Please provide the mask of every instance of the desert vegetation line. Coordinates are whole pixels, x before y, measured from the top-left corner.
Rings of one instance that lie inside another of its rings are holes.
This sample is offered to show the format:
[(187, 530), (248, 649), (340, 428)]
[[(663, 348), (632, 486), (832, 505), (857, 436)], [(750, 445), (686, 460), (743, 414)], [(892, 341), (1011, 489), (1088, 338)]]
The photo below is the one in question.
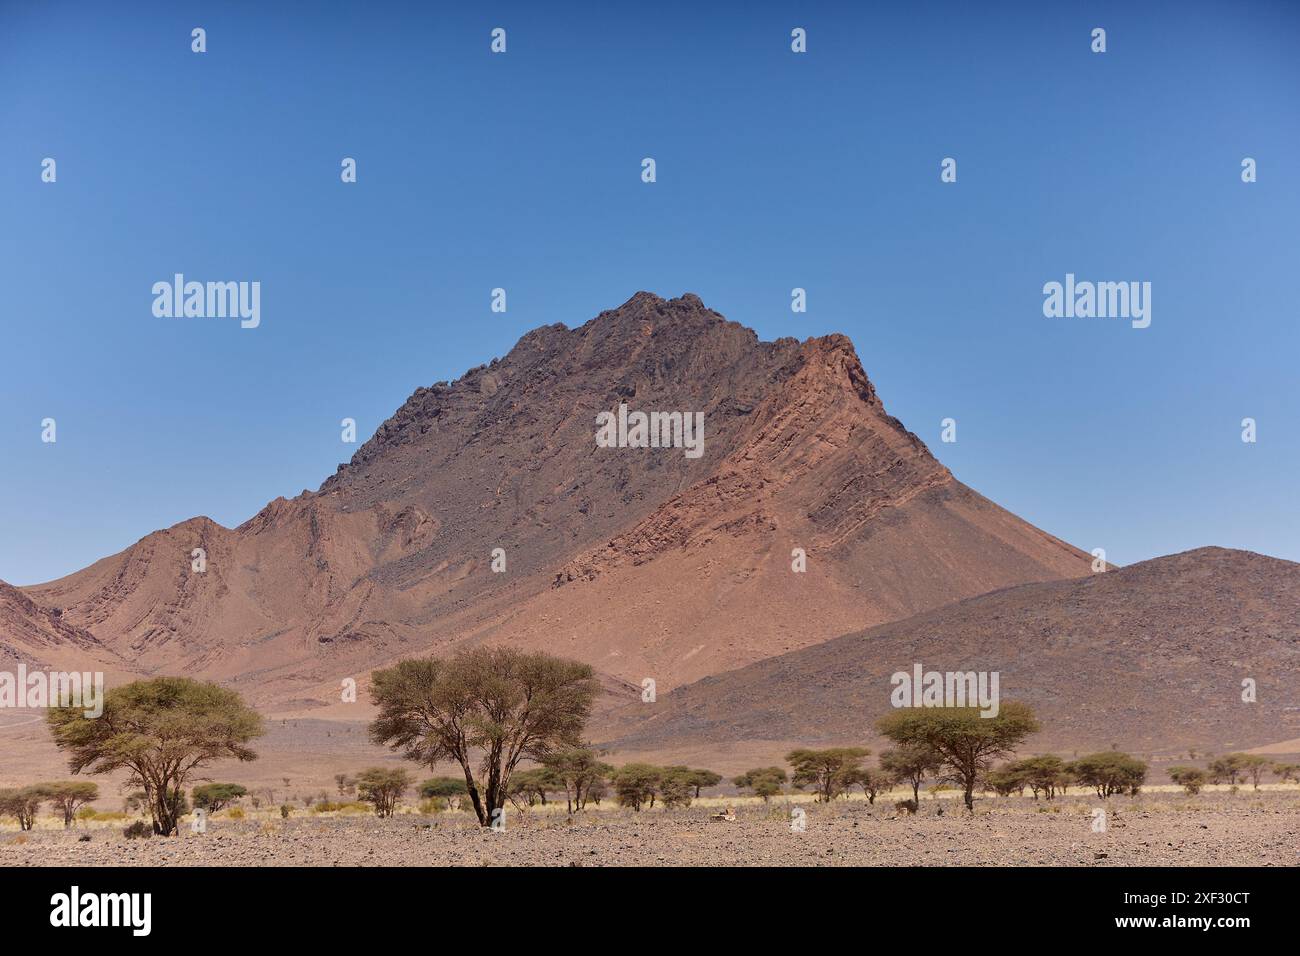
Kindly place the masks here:
[[(498, 823), (508, 802), (522, 809), (562, 798), (570, 815), (608, 798), (630, 810), (685, 807), (724, 778), (707, 769), (633, 762), (616, 767), (583, 738), (598, 688), (591, 666), (537, 652), (482, 647), (462, 650), (445, 659), (409, 659), (373, 673), (371, 693), (379, 711), (369, 730), (370, 739), (431, 770), (450, 762), (461, 774), (429, 778), (418, 786), (422, 813), (466, 805), (484, 828)], [(1113, 748), (1069, 761), (1051, 754), (1008, 760), (1040, 724), (1026, 705), (1009, 700), (989, 719), (976, 707), (901, 709), (879, 719), (875, 728), (893, 745), (879, 755), (877, 767), (863, 765), (872, 752), (867, 747), (797, 748), (785, 755), (787, 767), (758, 767), (732, 778), (731, 784), (767, 802), (794, 787), (828, 803), (859, 788), (870, 803), (893, 786), (910, 786), (913, 797), (895, 805), (902, 812), (916, 812), (925, 780), (960, 788), (966, 809), (973, 810), (976, 790), (1005, 796), (1026, 791), (1050, 801), (1077, 785), (1103, 798), (1140, 792), (1148, 773), (1147, 763)], [(250, 743), (264, 732), (263, 719), (232, 690), (187, 678), (158, 676), (109, 690), (98, 717), (73, 706), (51, 708), (46, 717), (56, 745), (67, 753), (72, 774), (128, 771), (123, 812), (147, 810), (150, 827), (140, 821), (128, 828), (129, 835), (173, 835), (191, 807), (213, 813), (228, 807), (233, 814), (246, 797), (259, 807), (262, 798), (236, 783), (191, 783), (198, 773), (218, 759), (255, 760)], [(106, 817), (87, 805), (99, 799), (98, 787), (89, 781), (58, 781), (0, 790), (0, 815), (15, 818), (22, 829), (32, 829), (41, 805), (50, 804), (69, 828), (79, 818)], [(303, 804), (320, 812), (351, 806), (367, 807), (380, 817), (391, 816), (415, 780), (405, 768), (377, 768), (336, 776), (339, 802), (322, 793), (308, 796)], [(1211, 760), (1206, 768), (1171, 767), (1169, 777), (1192, 796), (1208, 783), (1252, 782), (1256, 790), (1266, 773), (1300, 783), (1300, 765), (1276, 763), (1258, 755), (1228, 754)], [(282, 802), (281, 815), (287, 818), (294, 808)]]

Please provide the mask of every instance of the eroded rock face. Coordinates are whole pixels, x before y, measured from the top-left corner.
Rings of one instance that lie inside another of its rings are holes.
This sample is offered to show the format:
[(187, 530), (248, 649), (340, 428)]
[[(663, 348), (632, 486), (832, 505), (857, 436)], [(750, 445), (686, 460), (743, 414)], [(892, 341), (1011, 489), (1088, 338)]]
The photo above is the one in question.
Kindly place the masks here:
[[(882, 406), (847, 337), (760, 342), (754, 332), (711, 311), (694, 294), (668, 300), (643, 292), (575, 329), (555, 324), (527, 333), (508, 354), (451, 382), (420, 387), (317, 492), (276, 500), (235, 530), (199, 518), (150, 535), (117, 556), (27, 592), (144, 669), (182, 670), (231, 682), (266, 707), (292, 699), (337, 700), (338, 681), (401, 655), (441, 651), (463, 640), (508, 641), (590, 661), (612, 688), (638, 686), (647, 675), (668, 687), (1002, 586), (1087, 573), (1088, 556), (1012, 516), (963, 486)], [(596, 416), (622, 405), (636, 409), (703, 413), (706, 443), (698, 459), (675, 449), (595, 446)], [(205, 572), (193, 572), (190, 555), (198, 547), (208, 554)], [(791, 554), (804, 549), (809, 571), (792, 573)], [(508, 571), (492, 571), (493, 551), (501, 548)]]

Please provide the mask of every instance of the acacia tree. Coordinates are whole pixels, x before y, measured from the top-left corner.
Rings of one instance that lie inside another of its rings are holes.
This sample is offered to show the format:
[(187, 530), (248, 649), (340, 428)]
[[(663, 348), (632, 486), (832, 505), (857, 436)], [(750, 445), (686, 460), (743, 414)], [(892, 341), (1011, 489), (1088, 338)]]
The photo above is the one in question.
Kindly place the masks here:
[(184, 789), (193, 771), (216, 759), (254, 760), (257, 755), (246, 745), (264, 732), (262, 717), (244, 704), (239, 694), (213, 683), (178, 677), (160, 677), (134, 682), (108, 691), (103, 700), (103, 713), (97, 718), (87, 718), (80, 706), (50, 708), (46, 719), (57, 746), (68, 752), (71, 772), (110, 773), (124, 768), (130, 772), (128, 786), (142, 788), (156, 834), (173, 835), (186, 804)]
[(880, 792), (887, 790), (893, 784), (894, 778), (890, 773), (881, 769), (869, 768), (861, 768), (846, 775), (846, 784), (851, 785), (857, 785), (861, 787), (870, 804), (874, 806), (874, 801)]
[(1072, 763), (1069, 768), (1081, 784), (1092, 787), (1100, 798), (1105, 799), (1112, 795), (1126, 793), (1136, 796), (1145, 780), (1148, 768), (1146, 763), (1126, 753), (1110, 750), (1085, 756)]
[(41, 804), (50, 796), (44, 784), (20, 788), (0, 790), (0, 815), (15, 816), (22, 831), (29, 831), (33, 828), (35, 819)]
[(204, 809), (211, 813), (216, 813), (232, 802), (241, 798), (247, 794), (246, 788), (241, 785), (230, 783), (211, 783), (193, 787), (191, 791), (193, 806)]
[(1024, 739), (1040, 728), (1027, 705), (1015, 701), (1002, 704), (996, 716), (983, 717), (979, 708), (946, 707), (932, 708), (903, 708), (881, 719), (877, 725), (880, 732), (899, 746), (916, 745), (927, 747), (939, 754), (948, 778), (963, 787), (965, 808), (973, 812), (973, 793), (977, 782), (990, 768), (994, 760), (1005, 758)]
[(633, 763), (620, 766), (612, 776), (612, 783), (619, 805), (630, 808), (639, 812), (646, 803), (652, 807), (656, 795), (662, 783), (665, 768), (643, 763)]
[(1300, 764), (1275, 763), (1272, 768), (1272, 772), (1278, 779), (1284, 783), (1290, 781), (1300, 783)]
[(64, 781), (41, 785), (51, 803), (62, 815), (65, 828), (72, 827), (77, 810), (84, 805), (99, 798), (98, 785), (90, 781)]
[(919, 807), (919, 788), (928, 776), (939, 771), (942, 764), (942, 758), (935, 750), (923, 744), (906, 744), (883, 751), (880, 756), (880, 767), (900, 782), (906, 782), (912, 786), (914, 795), (913, 800)]
[(788, 779), (786, 772), (782, 767), (755, 768), (733, 778), (732, 782), (738, 789), (749, 789), (753, 794), (762, 798), (764, 803), (768, 803), (771, 797), (779, 795)]
[(1242, 754), (1241, 769), (1244, 778), (1250, 778), (1254, 790), (1258, 790), (1263, 775), (1274, 767), (1274, 761), (1262, 755), (1248, 754)]
[(1013, 764), (1007, 769), (1018, 775), (1025, 785), (1029, 786), (1033, 793), (1034, 799), (1038, 800), (1041, 792), (1049, 800), (1055, 799), (1057, 791), (1063, 788), (1068, 779), (1066, 764), (1060, 757), (1048, 754), (1021, 760)]
[(594, 786), (614, 774), (614, 768), (598, 759), (600, 754), (590, 747), (567, 748), (554, 752), (544, 760), (544, 766), (552, 772), (565, 793), (570, 815), (585, 807)]
[(427, 800), (440, 800), (443, 806), (450, 807), (452, 799), (459, 800), (462, 796), (467, 796), (468, 792), (463, 778), (444, 776), (429, 779), (420, 784), (418, 793), (421, 798)]
[(717, 786), (723, 779), (721, 775), (706, 769), (693, 768), (688, 771), (689, 782), (694, 788), (694, 797), (698, 799), (701, 795), (701, 789)]
[(488, 827), (509, 796), (511, 776), (522, 759), (542, 762), (558, 748), (578, 746), (599, 687), (591, 666), (541, 653), (530, 653), (511, 648), (475, 648), (459, 651), (447, 659), (409, 659), (373, 674), (371, 694), (380, 711), (368, 730), (373, 742), (403, 751), (403, 757), (431, 767), (448, 760), (459, 763), (480, 826)]
[(1199, 793), (1208, 779), (1207, 773), (1199, 768), (1184, 766), (1174, 766), (1167, 769), (1168, 776), (1175, 784), (1182, 786), (1188, 795), (1195, 795)]
[(784, 757), (794, 770), (790, 781), (799, 789), (812, 785), (820, 802), (829, 802), (839, 793), (851, 785), (853, 775), (860, 769), (861, 761), (872, 752), (868, 748), (856, 747), (842, 747), (819, 750), (799, 748), (790, 752)]
[(355, 780), (360, 799), (374, 804), (376, 815), (381, 818), (387, 818), (393, 814), (398, 800), (413, 781), (406, 769), (370, 768), (360, 773)]
[(1225, 783), (1236, 786), (1239, 780), (1244, 777), (1246, 770), (1246, 755), (1238, 753), (1231, 753), (1213, 760), (1207, 768), (1211, 781), (1216, 784)]

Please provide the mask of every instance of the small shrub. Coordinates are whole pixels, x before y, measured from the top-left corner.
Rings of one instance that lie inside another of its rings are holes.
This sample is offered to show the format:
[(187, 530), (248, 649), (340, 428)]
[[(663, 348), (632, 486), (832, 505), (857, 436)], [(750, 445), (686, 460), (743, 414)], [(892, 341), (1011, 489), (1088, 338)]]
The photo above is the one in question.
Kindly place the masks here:
[(227, 818), (233, 820), (241, 820), (245, 818), (245, 812), (243, 808), (239, 807), (232, 807), (227, 812)]
[(152, 836), (152, 828), (143, 821), (135, 821), (124, 828), (123, 834), (126, 839), (149, 838)]
[(291, 808), (286, 802), (280, 806), (280, 814), (282, 819), (286, 819), (290, 817), (291, 812)]

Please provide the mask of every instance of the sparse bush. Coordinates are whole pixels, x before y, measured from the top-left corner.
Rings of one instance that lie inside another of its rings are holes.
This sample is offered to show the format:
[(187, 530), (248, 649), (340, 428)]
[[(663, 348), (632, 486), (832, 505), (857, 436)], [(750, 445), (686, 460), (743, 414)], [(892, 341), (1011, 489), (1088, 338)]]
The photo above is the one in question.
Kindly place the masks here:
[(153, 834), (152, 828), (143, 821), (135, 821), (124, 828), (123, 832), (123, 836), (127, 839), (150, 838)]
[(245, 812), (243, 808), (235, 805), (227, 810), (227, 817), (232, 820), (241, 820), (245, 818)]
[(280, 815), (282, 819), (288, 819), (291, 814), (291, 807), (286, 803), (280, 805)]

